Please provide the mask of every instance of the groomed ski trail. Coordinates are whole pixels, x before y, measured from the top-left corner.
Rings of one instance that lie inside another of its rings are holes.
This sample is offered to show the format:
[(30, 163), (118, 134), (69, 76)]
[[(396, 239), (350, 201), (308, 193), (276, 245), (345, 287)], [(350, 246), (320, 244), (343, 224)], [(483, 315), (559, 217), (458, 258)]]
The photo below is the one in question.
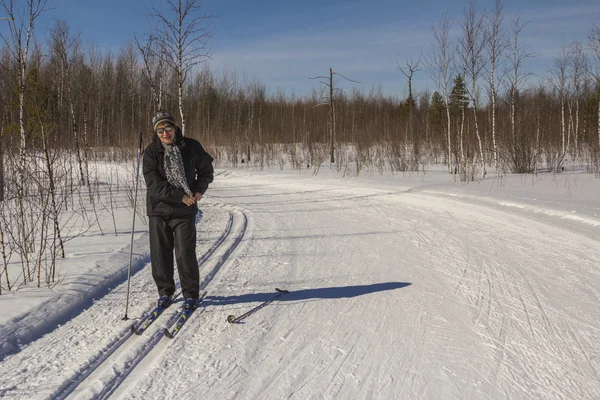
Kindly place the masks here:
[[(74, 389), (68, 399), (107, 399), (122, 387), (126, 390), (135, 385), (139, 371), (146, 371), (170, 344), (168, 339), (164, 338), (163, 328), (176, 322), (181, 303), (177, 302), (166, 310), (165, 315), (157, 321), (138, 339), (149, 337), (142, 346), (136, 346), (137, 340), (129, 341), (130, 347), (116, 351), (111, 351), (108, 357), (81, 380), (79, 386), (84, 389), (80, 390)], [(201, 290), (207, 290), (209, 284), (226, 262), (245, 236), (248, 223), (247, 215), (233, 207), (221, 206), (229, 212), (229, 219), (227, 228), (223, 234), (208, 252), (203, 255), (199, 261), (201, 272)], [(202, 307), (193, 314), (192, 318), (198, 318), (202, 312)], [(129, 332), (128, 337), (133, 335)]]
[[(228, 204), (219, 210), (240, 210), (247, 218), (245, 238), (218, 273), (211, 277), (208, 302), (189, 322), (176, 340), (152, 347), (144, 354), (124, 351), (124, 347), (115, 352), (131, 361), (131, 354), (141, 354), (129, 367), (122, 358), (111, 364), (122, 370), (109, 372), (110, 363), (104, 363), (69, 398), (86, 399), (95, 398), (161, 400), (174, 397), (181, 400), (378, 399), (571, 399), (594, 400), (600, 398), (600, 356), (598, 308), (600, 301), (594, 289), (600, 286), (600, 236), (592, 223), (594, 216), (569, 220), (549, 209), (508, 207), (494, 200), (388, 186), (383, 188), (351, 180), (324, 182), (321, 178), (233, 171), (223, 175), (211, 190), (211, 199)], [(240, 315), (273, 295), (273, 287), (287, 288), (291, 292), (238, 324), (226, 323), (227, 314)], [(0, 389), (7, 398), (48, 398), (41, 381), (36, 383), (45, 397), (31, 396), (33, 384)], [(140, 285), (139, 277), (135, 289), (145, 305), (153, 301), (150, 276)], [(31, 360), (22, 365), (10, 360), (11, 364), (3, 370), (25, 377), (33, 366)], [(115, 300), (108, 295), (95, 305), (94, 316), (102, 318), (103, 305)], [(51, 352), (48, 341), (38, 340), (37, 351)], [(33, 372), (45, 377), (49, 374), (42, 369)], [(86, 329), (98, 329), (90, 320)], [(44, 361), (52, 363), (52, 358), (44, 354)]]
[[(126, 281), (97, 300), (90, 307), (53, 331), (34, 341), (15, 354), (8, 356), (3, 362), (0, 378), (0, 399), (56, 399), (73, 398), (80, 393), (82, 397), (96, 398), (97, 394), (110, 392), (105, 386), (115, 389), (119, 383), (123, 372), (129, 372), (153, 347), (154, 333), (164, 327), (170, 316), (180, 307), (180, 303), (173, 304), (142, 336), (131, 338), (130, 324), (135, 320), (122, 321), (125, 304)], [(203, 221), (199, 230), (197, 252), (201, 269), (202, 287), (206, 287), (242, 239), (246, 232), (247, 216), (236, 208), (216, 203), (205, 202), (202, 207), (204, 212)], [(155, 288), (152, 280), (149, 266), (132, 276), (129, 317), (139, 316), (153, 308), (152, 304), (156, 301)], [(104, 375), (99, 371), (112, 370), (113, 376)], [(128, 365), (122, 368), (116, 360), (123, 360)], [(93, 381), (98, 376), (102, 376), (103, 381)], [(89, 385), (94, 389), (82, 390)], [(107, 367), (114, 360), (114, 365)]]
[[(516, 212), (511, 208), (423, 193), (323, 184), (316, 180), (260, 175), (251, 180), (242, 172), (223, 180), (213, 193), (219, 200), (247, 208), (253, 217), (253, 235), (222, 278), (215, 282), (215, 294), (202, 322), (187, 332), (190, 339), (172, 344), (157, 368), (140, 380), (135, 389), (118, 399), (283, 399), (426, 399), (457, 398), (470, 400), (516, 398), (537, 399), (600, 399), (600, 382), (598, 378), (600, 346), (594, 337), (600, 329), (594, 310), (600, 303), (591, 289), (600, 283), (597, 261), (600, 257), (599, 237), (580, 234), (589, 224), (574, 230), (560, 218), (536, 218), (536, 214)], [(223, 315), (239, 314), (271, 296), (273, 286), (291, 289), (288, 296), (256, 313), (245, 324), (229, 325)]]

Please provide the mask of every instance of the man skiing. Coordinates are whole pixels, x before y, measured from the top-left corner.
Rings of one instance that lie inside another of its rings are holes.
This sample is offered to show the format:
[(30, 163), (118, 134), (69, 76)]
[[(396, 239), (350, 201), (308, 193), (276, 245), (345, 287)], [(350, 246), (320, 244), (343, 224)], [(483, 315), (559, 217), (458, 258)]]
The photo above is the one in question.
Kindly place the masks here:
[(197, 307), (199, 292), (199, 268), (196, 256), (196, 235), (195, 216), (198, 211), (197, 202), (202, 198), (213, 178), (214, 169), (212, 163), (213, 159), (197, 140), (183, 136), (173, 117), (168, 111), (160, 110), (152, 120), (154, 135), (153, 141), (145, 149), (143, 159), (143, 173), (147, 188), (147, 214), (149, 218), (149, 233), (152, 274), (159, 293), (158, 306), (169, 306), (175, 291), (173, 254), (174, 251), (184, 300), (184, 308), (193, 309)]

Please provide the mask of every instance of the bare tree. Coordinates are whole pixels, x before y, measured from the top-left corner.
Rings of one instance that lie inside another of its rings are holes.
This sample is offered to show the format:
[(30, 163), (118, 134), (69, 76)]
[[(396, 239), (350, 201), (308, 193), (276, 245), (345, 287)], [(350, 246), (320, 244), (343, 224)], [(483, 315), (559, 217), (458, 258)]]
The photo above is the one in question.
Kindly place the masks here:
[(506, 47), (504, 34), (502, 26), (503, 18), (502, 13), (503, 5), (502, 0), (494, 0), (495, 5), (493, 13), (489, 19), (489, 33), (488, 31), (489, 40), (487, 44), (487, 48), (489, 56), (489, 83), (491, 114), (491, 129), (493, 149), (494, 165), (495, 169), (498, 170), (498, 148), (496, 138), (497, 101), (496, 78), (498, 64)]
[(35, 22), (42, 12), (46, 11), (45, 6), (47, 0), (27, 0), (27, 8), (20, 14), (15, 9), (14, 0), (0, 0), (4, 13), (6, 14), (9, 27), (9, 38), (2, 34), (0, 36), (9, 52), (11, 56), (12, 61), (16, 63), (18, 74), (19, 112), (19, 128), (21, 140), (20, 145), (20, 157), (23, 161), (26, 148), (25, 121), (24, 110), (25, 84), (30, 58), (31, 42), (34, 31)]
[(61, 70), (61, 77), (64, 77), (64, 85), (67, 91), (67, 100), (69, 104), (69, 110), (71, 118), (71, 127), (73, 131), (73, 135), (76, 155), (82, 184), (89, 186), (89, 178), (84, 171), (81, 146), (77, 121), (77, 117), (75, 107), (75, 96), (73, 92), (72, 75), (72, 65), (79, 56), (79, 35), (71, 35), (70, 31), (65, 21), (57, 21), (55, 27), (51, 30), (52, 46), (52, 51), (54, 56), (60, 64)]
[(557, 57), (554, 61), (551, 67), (551, 72), (553, 85), (559, 96), (560, 102), (561, 126), (561, 159), (566, 154), (566, 129), (565, 106), (567, 95), (567, 74), (569, 66), (569, 59), (567, 46), (562, 45), (559, 55)]
[(397, 68), (408, 78), (409, 98), (408, 96), (409, 110), (409, 118), (411, 138), (413, 142), (413, 160), (415, 167), (418, 165), (419, 155), (419, 142), (418, 138), (416, 134), (414, 120), (414, 111), (415, 101), (413, 96), (412, 87), (412, 79), (414, 73), (420, 70), (419, 65), (421, 61), (422, 55), (418, 59), (415, 63), (411, 57), (407, 62), (406, 60), (406, 66), (402, 67), (398, 62)]
[(4, 112), (0, 116), (0, 203), (4, 200), (5, 189), (4, 180), (4, 154), (3, 138), (4, 125), (5, 127), (4, 120)]
[(143, 68), (142, 71), (144, 77), (148, 83), (154, 97), (156, 110), (162, 109), (162, 98), (161, 87), (162, 77), (160, 65), (158, 58), (153, 55), (157, 52), (152, 50), (153, 46), (153, 39), (150, 37), (146, 37), (145, 41), (141, 42), (135, 35), (134, 39), (139, 52), (142, 57)]
[(517, 152), (519, 151), (517, 141), (518, 120), (517, 115), (518, 114), (517, 105), (521, 89), (525, 81), (529, 74), (525, 72), (523, 66), (526, 59), (533, 57), (533, 54), (528, 51), (528, 48), (520, 43), (521, 35), (526, 23), (522, 22), (519, 13), (511, 24), (510, 31), (508, 61), (511, 70), (508, 81), (509, 89), (510, 113), (511, 149), (513, 160), (518, 159)]
[(598, 143), (600, 150), (600, 25), (594, 23), (592, 28), (588, 37), (588, 45), (592, 52), (595, 62), (595, 69), (590, 68), (591, 74), (595, 79), (597, 93), (599, 93), (598, 98), (599, 96), (597, 115), (598, 119), (597, 123)]
[[(5, 215), (7, 211), (4, 207), (0, 210), (0, 252), (2, 255), (2, 268), (3, 270), (0, 274), (4, 274), (8, 291), (12, 289), (10, 277), (8, 271), (8, 266), (13, 253), (14, 253), (14, 244), (11, 242), (6, 240), (6, 236), (11, 236), (6, 234), (7, 230), (11, 230), (7, 226), (7, 218)], [(0, 289), (1, 291), (1, 284)]]
[(451, 117), (450, 112), (449, 89), (451, 79), (450, 67), (454, 61), (454, 56), (453, 47), (449, 35), (451, 27), (451, 22), (446, 12), (439, 23), (430, 28), (434, 39), (429, 57), (427, 58), (428, 72), (429, 76), (433, 79), (436, 85), (442, 92), (445, 104), (447, 122), (446, 120), (446, 137), (447, 157), (446, 161), (450, 172), (452, 172), (452, 165), (451, 156), (452, 152), (451, 145)]
[(136, 109), (135, 105), (136, 99), (136, 90), (139, 81), (137, 72), (140, 68), (140, 66), (132, 43), (130, 40), (122, 51), (121, 56), (125, 65), (127, 76), (126, 88), (128, 89), (129, 111), (126, 115), (130, 116), (130, 132), (132, 133), (138, 131), (135, 126), (136, 118)]
[(331, 67), (329, 69), (329, 76), (323, 76), (311, 77), (308, 79), (326, 79), (319, 81), (322, 87), (320, 95), (321, 101), (317, 106), (329, 104), (330, 113), (329, 111), (330, 119), (329, 118), (330, 135), (330, 162), (334, 164), (335, 160), (334, 152), (335, 150), (335, 102), (334, 98), (335, 92), (339, 91), (342, 89), (335, 88), (333, 80), (334, 75), (337, 75), (351, 82), (361, 83), (347, 78), (341, 74), (333, 71)]
[(207, 50), (206, 46), (211, 35), (209, 30), (211, 22), (214, 16), (200, 13), (202, 9), (202, 0), (167, 0), (162, 3), (167, 5), (168, 11), (164, 12), (153, 6), (151, 16), (158, 23), (150, 37), (152, 42), (158, 47), (150, 46), (150, 50), (175, 73), (177, 83), (178, 99), (182, 134), (185, 135), (186, 119), (183, 103), (184, 92), (184, 84), (193, 68), (209, 59), (210, 55)]
[[(31, 55), (31, 44), (36, 20), (46, 9), (45, 7), (47, 0), (27, 0), (26, 5), (20, 13), (15, 8), (14, 0), (0, 0), (3, 10), (7, 17), (9, 28), (9, 35), (0, 34), (1, 38), (9, 52), (11, 60), (17, 66), (17, 80), (19, 103), (19, 131), (20, 135), (19, 162), (18, 198), (19, 227), (24, 246), (26, 246), (26, 231), (24, 206), (23, 201), (24, 193), (26, 156), (27, 144), (25, 126), (25, 97), (26, 81)], [(29, 268), (29, 260), (25, 259), (28, 270), (27, 279), (32, 280)]]
[[(579, 129), (580, 107), (580, 99), (582, 95), (583, 87), (583, 83), (585, 79), (584, 75), (588, 69), (587, 62), (587, 56), (581, 43), (576, 41), (571, 44), (569, 50), (569, 54), (571, 61), (569, 65), (569, 83), (572, 88), (572, 95), (568, 102), (569, 106), (569, 133), (567, 142), (570, 143), (572, 135), (575, 155), (578, 151), (579, 147)], [(573, 117), (573, 107), (575, 112)]]
[[(49, 148), (47, 126), (50, 112), (47, 103), (48, 89), (37, 74), (33, 74), (30, 85), (30, 108), (31, 118), (36, 120), (35, 125), (39, 131), (39, 137), (41, 140), (43, 162), (47, 178), (41, 186), (39, 192), (44, 200), (39, 202), (44, 206), (42, 227), (40, 236), (43, 238), (48, 228), (48, 224), (47, 219), (52, 219), (53, 229), (53, 237), (57, 240), (61, 257), (65, 258), (64, 242), (61, 234), (59, 198), (53, 162), (53, 157)], [(40, 269), (38, 269), (38, 288), (40, 283)], [(41, 260), (41, 256), (38, 259), (38, 267)], [(46, 247), (42, 244), (40, 251)]]
[(474, 0), (470, 0), (469, 7), (464, 10), (464, 19), (462, 25), (463, 35), (459, 42), (464, 68), (470, 81), (471, 85), (469, 92), (470, 98), (472, 105), (475, 132), (478, 140), (482, 178), (486, 177), (485, 157), (478, 121), (478, 106), (477, 83), (481, 75), (485, 62), (485, 47), (488, 39), (487, 34), (484, 28), (484, 15), (478, 16), (477, 13)]
[[(86, 94), (79, 90), (81, 85), (85, 84), (83, 79), (80, 76), (76, 77), (76, 66), (85, 71), (83, 67), (83, 56), (80, 47), (79, 34), (72, 35), (65, 21), (58, 21), (50, 33), (52, 40), (52, 51), (53, 55), (60, 65), (61, 74), (61, 78), (67, 91), (67, 99), (73, 134), (76, 155), (80, 176), (80, 182), (86, 186), (89, 194), (89, 198), (96, 220), (102, 233), (104, 233), (100, 224), (90, 181), (88, 162), (88, 149), (87, 126), (84, 122), (83, 130), (79, 130), (78, 117), (79, 111), (76, 106), (76, 100), (87, 97)], [(85, 122), (85, 107), (83, 107)]]

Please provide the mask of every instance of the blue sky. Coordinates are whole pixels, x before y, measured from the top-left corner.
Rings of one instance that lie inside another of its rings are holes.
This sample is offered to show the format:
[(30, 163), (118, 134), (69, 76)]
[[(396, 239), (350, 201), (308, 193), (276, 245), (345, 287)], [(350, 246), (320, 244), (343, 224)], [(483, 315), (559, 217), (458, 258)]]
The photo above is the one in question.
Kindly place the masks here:
[[(421, 53), (428, 54), (431, 44), (430, 26), (439, 21), (445, 10), (454, 18), (457, 32), (463, 11), (469, 0), (394, 1), (390, 0), (346, 1), (334, 0), (322, 1), (310, 0), (296, 1), (204, 0), (205, 12), (219, 16), (213, 22), (213, 37), (209, 44), (212, 55), (211, 66), (215, 71), (234, 71), (251, 79), (255, 78), (264, 83), (271, 93), (281, 87), (286, 93), (307, 94), (313, 88), (318, 88), (318, 82), (308, 77), (327, 74), (329, 66), (351, 79), (361, 82), (359, 85), (338, 81), (338, 85), (345, 88), (356, 86), (365, 92), (380, 86), (385, 94), (406, 97), (406, 78), (397, 68), (397, 63), (404, 64), (411, 56), (415, 61)], [(522, 34), (522, 42), (537, 56), (527, 62), (527, 69), (538, 76), (544, 76), (552, 60), (557, 54), (562, 44), (576, 40), (585, 41), (593, 20), (600, 21), (600, 0), (504, 0), (505, 23), (511, 22), (519, 11), (523, 21), (529, 22)], [(81, 32), (83, 40), (95, 42), (102, 48), (117, 51), (135, 33), (142, 34), (148, 25), (147, 10), (152, 0), (48, 0), (47, 6), (55, 8), (45, 13), (39, 28), (49, 27), (52, 19), (66, 19), (73, 32)], [(436, 88), (422, 69), (414, 75), (415, 91)], [(480, 10), (491, 10), (492, 0), (476, 2)]]

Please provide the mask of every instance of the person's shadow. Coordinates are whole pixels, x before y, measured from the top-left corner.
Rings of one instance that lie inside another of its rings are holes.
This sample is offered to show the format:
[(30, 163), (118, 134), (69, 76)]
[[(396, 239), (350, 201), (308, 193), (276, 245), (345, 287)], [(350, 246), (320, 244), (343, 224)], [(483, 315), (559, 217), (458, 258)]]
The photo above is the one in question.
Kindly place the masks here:
[(332, 287), (296, 290), (286, 287), (282, 287), (279, 289), (289, 290), (289, 293), (280, 293), (274, 290), (272, 292), (245, 294), (230, 296), (219, 296), (211, 295), (207, 296), (207, 306), (216, 306), (246, 303), (267, 302), (277, 295), (277, 301), (296, 301), (314, 299), (335, 299), (356, 297), (362, 295), (398, 289), (411, 285), (411, 283), (405, 282), (388, 282), (367, 285)]

